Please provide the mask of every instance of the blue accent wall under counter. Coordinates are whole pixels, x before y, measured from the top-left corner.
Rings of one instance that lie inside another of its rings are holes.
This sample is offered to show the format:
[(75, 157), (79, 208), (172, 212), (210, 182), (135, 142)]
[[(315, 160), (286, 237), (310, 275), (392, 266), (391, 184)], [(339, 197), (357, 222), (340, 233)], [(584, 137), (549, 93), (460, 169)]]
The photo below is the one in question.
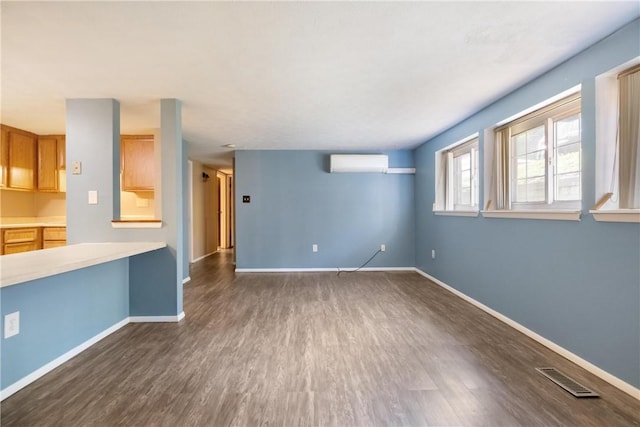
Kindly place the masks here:
[(1, 295), (2, 330), (4, 330), (4, 315), (20, 311), (20, 334), (2, 340), (1, 353), (1, 388), (4, 389), (102, 332), (129, 317), (129, 262), (127, 258), (117, 260), (0, 289)]

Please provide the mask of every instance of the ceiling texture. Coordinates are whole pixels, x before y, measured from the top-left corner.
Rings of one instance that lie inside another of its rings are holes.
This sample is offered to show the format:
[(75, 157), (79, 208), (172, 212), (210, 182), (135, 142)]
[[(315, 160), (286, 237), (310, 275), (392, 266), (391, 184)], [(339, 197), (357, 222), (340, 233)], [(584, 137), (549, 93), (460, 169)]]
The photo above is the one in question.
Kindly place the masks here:
[(183, 136), (189, 143), (189, 157), (217, 167), (227, 165), (232, 152), (224, 144), (235, 144), (238, 149), (315, 149), (360, 151), (413, 148), (603, 38), (640, 15), (640, 1), (615, 2), (217, 2), (1, 2), (1, 123), (43, 134), (65, 132), (65, 98), (115, 98), (121, 102), (121, 133), (144, 133), (159, 127), (159, 99), (177, 98), (183, 101)]

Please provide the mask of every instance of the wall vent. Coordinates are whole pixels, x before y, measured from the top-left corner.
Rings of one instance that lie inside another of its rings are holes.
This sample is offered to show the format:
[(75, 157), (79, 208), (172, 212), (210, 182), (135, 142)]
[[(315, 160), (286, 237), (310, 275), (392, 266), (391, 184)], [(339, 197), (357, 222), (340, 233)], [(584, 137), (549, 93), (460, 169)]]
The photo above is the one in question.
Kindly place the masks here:
[(546, 367), (541, 368), (536, 368), (536, 370), (561, 387), (576, 397), (599, 397), (599, 394), (596, 393), (554, 368)]

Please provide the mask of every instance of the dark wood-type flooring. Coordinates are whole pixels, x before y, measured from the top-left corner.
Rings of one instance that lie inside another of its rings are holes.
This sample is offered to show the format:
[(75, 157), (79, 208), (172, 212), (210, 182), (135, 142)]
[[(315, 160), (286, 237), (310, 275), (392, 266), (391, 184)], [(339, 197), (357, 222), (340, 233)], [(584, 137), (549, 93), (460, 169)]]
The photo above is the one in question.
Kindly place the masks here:
[[(333, 273), (233, 274), (229, 253), (212, 256), (192, 266), (192, 281), (184, 288), (184, 310), (187, 318), (178, 324), (129, 324), (2, 403), (1, 426), (151, 426), (304, 425), (365, 426), (388, 425), (489, 426), (640, 426), (640, 402), (620, 391), (417, 274), (408, 272), (362, 272), (337, 276)], [(598, 399), (576, 399), (535, 371), (539, 366), (555, 366), (603, 395)]]

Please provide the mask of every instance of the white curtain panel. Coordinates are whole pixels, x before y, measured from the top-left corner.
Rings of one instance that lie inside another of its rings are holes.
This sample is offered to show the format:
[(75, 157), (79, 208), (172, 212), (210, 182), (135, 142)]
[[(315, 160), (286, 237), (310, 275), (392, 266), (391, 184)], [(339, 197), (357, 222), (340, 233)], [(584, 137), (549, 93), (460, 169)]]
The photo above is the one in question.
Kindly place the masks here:
[(619, 163), (619, 187), (620, 197), (619, 202), (621, 208), (640, 208), (640, 88), (640, 69), (634, 72), (620, 77), (619, 136), (619, 146), (620, 150)]

